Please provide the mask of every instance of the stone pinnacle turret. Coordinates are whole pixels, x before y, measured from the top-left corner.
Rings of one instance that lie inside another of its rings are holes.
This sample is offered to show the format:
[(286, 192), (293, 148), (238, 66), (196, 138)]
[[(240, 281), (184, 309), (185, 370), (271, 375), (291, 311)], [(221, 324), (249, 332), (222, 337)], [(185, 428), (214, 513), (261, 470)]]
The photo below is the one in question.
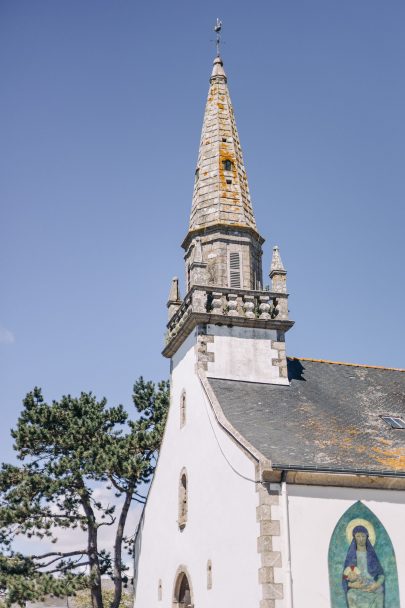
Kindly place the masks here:
[(286, 293), (287, 291), (286, 277), (287, 273), (282, 262), (278, 246), (277, 245), (273, 247), (273, 251), (270, 270), (269, 276), (272, 282), (272, 290), (276, 292)]
[(173, 315), (177, 311), (181, 304), (181, 300), (179, 286), (179, 281), (178, 277), (173, 277), (170, 288), (169, 297), (167, 302), (168, 314), (169, 320)]
[(279, 248), (276, 244), (273, 248), (272, 260), (271, 261), (270, 276), (273, 272), (278, 271), (285, 271), (285, 269), (281, 259), (281, 256), (279, 250)]

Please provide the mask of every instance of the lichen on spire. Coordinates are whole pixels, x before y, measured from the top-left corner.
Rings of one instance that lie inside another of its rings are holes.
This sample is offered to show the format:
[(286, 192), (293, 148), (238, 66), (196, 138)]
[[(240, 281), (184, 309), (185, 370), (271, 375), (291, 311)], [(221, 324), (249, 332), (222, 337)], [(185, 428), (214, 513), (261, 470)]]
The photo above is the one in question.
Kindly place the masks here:
[(221, 57), (217, 56), (214, 61), (209, 90), (204, 117), (197, 164), (189, 229), (189, 234), (217, 225), (240, 228), (249, 228), (258, 235), (249, 190), (246, 172), (232, 105), (227, 84), (227, 79)]

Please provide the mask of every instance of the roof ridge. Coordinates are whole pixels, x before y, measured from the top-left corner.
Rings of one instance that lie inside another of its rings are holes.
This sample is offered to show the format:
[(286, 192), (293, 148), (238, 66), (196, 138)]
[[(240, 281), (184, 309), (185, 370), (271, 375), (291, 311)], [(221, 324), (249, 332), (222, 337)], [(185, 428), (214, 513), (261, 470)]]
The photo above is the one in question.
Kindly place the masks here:
[(330, 364), (339, 365), (344, 365), (348, 366), (365, 368), (378, 369), (388, 371), (392, 371), (405, 372), (405, 369), (401, 368), (380, 366), (355, 363), (341, 362), (322, 359), (311, 358), (305, 357), (292, 357), (290, 356), (286, 359), (295, 360), (299, 360)]

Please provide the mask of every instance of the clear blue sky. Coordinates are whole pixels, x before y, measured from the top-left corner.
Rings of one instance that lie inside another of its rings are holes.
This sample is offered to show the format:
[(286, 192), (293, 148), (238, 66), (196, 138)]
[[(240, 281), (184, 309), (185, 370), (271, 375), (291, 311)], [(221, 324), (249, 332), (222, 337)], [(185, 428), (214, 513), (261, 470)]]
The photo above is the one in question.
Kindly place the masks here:
[(10, 427), (15, 423), (24, 394), (35, 385), (42, 386), (47, 400), (88, 389), (129, 406), (132, 383), (141, 374), (153, 380), (168, 377), (168, 362), (160, 356), (166, 320), (166, 301), (172, 275), (183, 276), (181, 242), (187, 229), (198, 144), (214, 49), (212, 27), (218, 15), (223, 21), (223, 55), (243, 149), (257, 224), (266, 241), (264, 261), (267, 269), (272, 245), (278, 243), (288, 274), (291, 316), (297, 323), (287, 336), (287, 354), (390, 366), (404, 367), (404, 307), (405, 83), (404, 0), (355, 0), (169, 1), (141, 2), (134, 0), (1, 0), (0, 5), (0, 153), (1, 247), (0, 354), (0, 460), (11, 458)]

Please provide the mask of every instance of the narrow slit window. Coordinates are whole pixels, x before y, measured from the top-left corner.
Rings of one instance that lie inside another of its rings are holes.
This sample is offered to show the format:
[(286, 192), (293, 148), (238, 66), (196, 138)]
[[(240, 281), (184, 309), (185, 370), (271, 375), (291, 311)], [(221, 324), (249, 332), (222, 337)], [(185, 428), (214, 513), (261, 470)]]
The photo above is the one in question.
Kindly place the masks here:
[(399, 417), (391, 416), (382, 416), (382, 418), (391, 428), (398, 429), (405, 429), (405, 420)]
[(181, 394), (180, 401), (180, 428), (184, 427), (184, 426), (186, 422), (186, 393), (184, 389)]
[(179, 529), (183, 529), (185, 526), (187, 521), (188, 507), (188, 499), (187, 476), (186, 471), (183, 469), (180, 476), (179, 485), (179, 502), (178, 509), (179, 507), (178, 520)]
[(227, 179), (226, 182), (229, 186), (230, 185), (232, 184), (232, 180), (231, 179)]
[(227, 141), (227, 140), (224, 136), (222, 139), (222, 142), (226, 143)]
[(227, 159), (223, 161), (223, 169), (226, 171), (231, 171), (232, 169), (232, 162), (228, 159)]
[(241, 271), (241, 256), (240, 252), (229, 252), (229, 286), (232, 288), (241, 288), (242, 284)]
[(211, 560), (208, 560), (207, 565), (207, 588), (208, 590), (212, 589), (212, 564)]

